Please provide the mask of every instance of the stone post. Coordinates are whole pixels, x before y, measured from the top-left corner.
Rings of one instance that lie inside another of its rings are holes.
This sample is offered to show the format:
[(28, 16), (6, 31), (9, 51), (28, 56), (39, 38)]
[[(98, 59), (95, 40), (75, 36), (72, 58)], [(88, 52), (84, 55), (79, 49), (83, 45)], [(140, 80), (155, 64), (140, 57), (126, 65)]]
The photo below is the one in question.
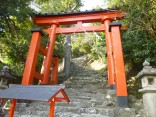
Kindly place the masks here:
[(65, 76), (69, 76), (70, 74), (70, 66), (71, 52), (71, 35), (70, 34), (66, 36), (65, 46), (65, 50), (64, 61), (64, 68)]
[(137, 78), (141, 79), (142, 89), (138, 89), (140, 90), (138, 91), (143, 93), (143, 103), (146, 115), (148, 116), (146, 117), (156, 117), (156, 69), (155, 69), (151, 67), (149, 62), (145, 61), (143, 64), (143, 66), (144, 66), (142, 71), (138, 73), (140, 74), (137, 75)]

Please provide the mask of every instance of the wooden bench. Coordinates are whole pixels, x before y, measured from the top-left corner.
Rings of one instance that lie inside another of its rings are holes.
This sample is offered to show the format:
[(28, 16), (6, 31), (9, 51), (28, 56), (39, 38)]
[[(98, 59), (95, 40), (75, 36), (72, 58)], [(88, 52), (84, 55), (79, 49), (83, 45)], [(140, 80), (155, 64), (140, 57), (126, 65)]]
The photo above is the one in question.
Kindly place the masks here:
[(9, 117), (13, 117), (14, 115), (14, 111), (16, 106), (16, 102), (18, 99), (23, 100), (41, 101), (42, 101), (51, 103), (50, 104), (50, 108), (49, 117), (54, 117), (54, 112), (55, 102), (59, 102), (64, 101), (70, 102), (70, 101), (64, 90), (65, 86), (66, 85), (10, 85), (8, 89), (2, 90), (0, 92), (0, 98), (5, 99), (12, 99), (12, 104), (10, 108)]

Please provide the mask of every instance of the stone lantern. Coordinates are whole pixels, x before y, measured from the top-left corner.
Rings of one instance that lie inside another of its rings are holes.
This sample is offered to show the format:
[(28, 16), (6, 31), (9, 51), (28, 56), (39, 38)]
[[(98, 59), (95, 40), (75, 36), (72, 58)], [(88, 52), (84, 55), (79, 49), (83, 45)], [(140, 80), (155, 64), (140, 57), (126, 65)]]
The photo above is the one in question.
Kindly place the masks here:
[(138, 89), (140, 90), (138, 91), (143, 93), (143, 101), (144, 107), (147, 117), (156, 117), (156, 107), (155, 109), (156, 105), (156, 69), (152, 68), (152, 66), (150, 66), (150, 63), (146, 61), (143, 64), (143, 70), (140, 72), (139, 73), (137, 76), (137, 78), (141, 79), (142, 89)]
[(8, 66), (4, 66), (0, 72), (0, 87), (3, 88), (7, 88), (10, 81), (13, 81), (11, 80), (16, 79), (11, 75), (9, 73), (9, 67)]

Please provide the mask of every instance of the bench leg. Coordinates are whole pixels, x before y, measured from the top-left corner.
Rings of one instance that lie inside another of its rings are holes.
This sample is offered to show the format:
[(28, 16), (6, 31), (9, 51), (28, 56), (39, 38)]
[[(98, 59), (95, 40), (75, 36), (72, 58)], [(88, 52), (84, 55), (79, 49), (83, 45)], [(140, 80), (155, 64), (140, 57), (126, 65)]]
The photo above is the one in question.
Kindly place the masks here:
[(50, 108), (49, 117), (54, 117), (55, 104), (55, 100), (53, 100), (52, 102), (51, 100)]
[(12, 103), (9, 114), (9, 117), (13, 117), (14, 116), (14, 112), (16, 105), (16, 99), (12, 99)]

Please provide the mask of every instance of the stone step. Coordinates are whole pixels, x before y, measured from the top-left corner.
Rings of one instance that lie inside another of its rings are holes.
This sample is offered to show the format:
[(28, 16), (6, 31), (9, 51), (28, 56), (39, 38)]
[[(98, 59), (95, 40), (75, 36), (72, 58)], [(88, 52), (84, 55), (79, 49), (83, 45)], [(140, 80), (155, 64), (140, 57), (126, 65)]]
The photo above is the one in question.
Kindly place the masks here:
[(70, 84), (72, 85), (66, 85), (66, 88), (81, 89), (85, 89), (96, 90), (98, 91), (98, 89), (104, 89), (104, 87), (103, 86), (99, 84), (100, 85), (90, 85), (92, 86), (88, 85), (80, 85), (76, 84), (78, 85), (74, 85)]
[(83, 107), (85, 108), (79, 107), (70, 107), (56, 106), (55, 111), (55, 113), (62, 112), (63, 113), (68, 112), (72, 112), (76, 114), (80, 114), (84, 113), (85, 115), (85, 113), (90, 114), (98, 114), (107, 115), (111, 115), (111, 113), (114, 113), (114, 110), (110, 108), (106, 107), (108, 108), (104, 108), (92, 107), (85, 107), (87, 108)]
[(73, 97), (74, 96), (75, 97), (80, 96), (84, 96), (97, 97), (101, 96), (102, 97), (106, 97), (106, 92), (105, 91), (97, 92), (78, 92), (74, 91), (76, 92), (72, 91), (68, 91), (70, 92), (66, 91), (66, 93), (68, 96), (69, 97)]
[[(70, 100), (75, 99), (88, 99), (86, 100), (90, 99), (94, 99), (97, 98), (99, 100), (105, 100), (107, 98), (107, 94), (105, 92), (101, 92), (101, 95), (99, 91), (98, 93), (96, 92), (93, 94), (86, 92), (88, 93), (82, 92), (77, 93), (79, 92), (72, 92), (70, 93), (66, 93), (68, 96)], [(79, 95), (79, 93), (80, 93), (80, 94)]]
[(104, 78), (98, 75), (81, 75), (83, 74), (80, 75), (72, 76), (66, 80), (73, 80), (71, 81), (76, 80), (92, 80), (90, 81), (95, 80), (104, 79)]
[[(85, 108), (90, 107), (103, 107), (103, 108), (107, 107), (107, 105), (111, 102), (108, 100), (96, 100), (96, 97), (95, 99), (91, 99), (86, 101), (87, 100), (77, 99), (71, 99), (71, 102), (67, 103), (68, 102), (57, 102), (56, 104), (56, 108), (57, 106), (61, 107), (59, 106), (70, 107), (84, 107), (82, 108), (87, 107)], [(33, 110), (37, 111), (35, 110), (40, 110), (42, 106), (42, 110), (43, 108), (45, 109), (49, 109), (49, 103), (45, 104), (47, 105), (40, 103), (37, 104), (30, 104), (29, 106), (25, 107), (21, 105), (22, 106), (18, 105), (17, 108), (17, 110), (21, 112), (21, 111), (29, 109), (28, 110), (34, 109)]]
[(95, 114), (83, 114), (85, 113), (77, 114), (69, 112), (65, 112), (67, 113), (57, 113), (56, 112), (55, 117), (114, 117), (114, 115), (113, 114), (108, 116), (107, 115)]
[(64, 102), (56, 103), (56, 108), (58, 106), (71, 107), (83, 107), (81, 108), (93, 107), (104, 108), (109, 107), (106, 105), (110, 104), (110, 101), (87, 101), (89, 102), (84, 101), (78, 102), (80, 101), (76, 101), (74, 102), (70, 102), (68, 103)]
[[(57, 113), (56, 112), (55, 117), (114, 117), (114, 115), (113, 114), (108, 116), (107, 115), (95, 114), (87, 114), (81, 113), (83, 114), (78, 114), (67, 112), (65, 113)], [(44, 116), (42, 115), (43, 116), (31, 115), (25, 115), (27, 114), (23, 115), (19, 115), (17, 114), (13, 116), (16, 117), (49, 117), (45, 115)], [(7, 117), (8, 117), (8, 115), (4, 116)]]
[(104, 83), (100, 81), (96, 83), (85, 82), (81, 82), (71, 83), (64, 83), (66, 86), (66, 88), (72, 88), (80, 86), (84, 88), (97, 87), (95, 88), (101, 89), (99, 88), (105, 89), (106, 86), (108, 86)]
[(101, 101), (106, 102), (107, 100), (111, 100), (109, 99), (108, 99), (105, 97), (88, 97), (78, 96), (76, 97), (70, 97), (70, 101), (73, 102), (77, 102), (75, 101), (79, 102), (77, 101), (82, 102), (87, 102), (85, 101), (92, 102), (103, 102)]
[(82, 78), (76, 79), (72, 78), (74, 79), (69, 79), (65, 82), (63, 83), (68, 84), (83, 84), (81, 85), (86, 84), (84, 85), (91, 84), (95, 84), (93, 85), (101, 83), (102, 84), (106, 84), (107, 82), (108, 81), (104, 79), (100, 79), (94, 78), (96, 79), (90, 79), (86, 77), (82, 77), (84, 78), (80, 77)]
[[(80, 102), (72, 102), (72, 103), (68, 105), (68, 103), (63, 102), (61, 103), (56, 103), (55, 109), (55, 113), (62, 113), (60, 112), (64, 113), (69, 112), (77, 114), (83, 114), (81, 113), (86, 114), (84, 113), (91, 114), (98, 114), (107, 115), (107, 116), (111, 114), (109, 113), (113, 113), (113, 109), (109, 108), (106, 106), (102, 106), (103, 105), (105, 104), (101, 104), (101, 106), (97, 104), (97, 102), (93, 103), (85, 102), (86, 103)], [(18, 110), (18, 112), (15, 112), (15, 115), (19, 115), (19, 114), (23, 115), (27, 114), (28, 115), (45, 116), (47, 116), (49, 112), (49, 104), (43, 103), (34, 103), (32, 104), (31, 104), (27, 107), (23, 107), (22, 110)]]
[[(109, 113), (109, 115), (100, 114), (96, 114), (82, 113), (78, 114), (71, 112), (64, 112), (66, 113), (60, 112), (56, 112), (55, 115), (55, 117), (114, 117), (117, 115), (115, 115), (113, 111), (113, 113)], [(125, 116), (130, 117), (135, 117), (135, 114), (134, 109), (130, 109), (126, 108), (127, 109), (121, 109), (126, 111), (125, 113), (123, 110), (123, 112), (119, 114), (122, 114), (122, 117), (127, 117)], [(15, 113), (14, 117), (48, 117), (48, 114), (44, 115), (36, 115), (30, 114), (32, 115), (27, 114), (23, 114), (23, 115), (16, 113)], [(8, 115), (5, 115), (5, 117), (8, 117)], [(119, 117), (121, 115), (117, 116)]]
[(87, 77), (91, 79), (95, 78), (100, 79), (101, 78), (105, 78), (103, 77), (97, 73), (91, 74), (93, 73), (85, 72), (81, 73), (83, 72), (80, 73), (77, 73), (71, 74), (69, 78), (77, 78), (78, 79), (82, 77)]
[(89, 72), (81, 71), (77, 70), (79, 71), (73, 71), (73, 74), (70, 76), (79, 77), (93, 77), (91, 76), (96, 77), (94, 75)]
[[(106, 95), (100, 95), (100, 96), (95, 94), (94, 96), (90, 93), (89, 92), (90, 96), (88, 95), (80, 94), (82, 95), (70, 95), (68, 96), (70, 100), (70, 102), (68, 103), (64, 101), (65, 102), (57, 102), (56, 105), (61, 106), (61, 105), (64, 106), (72, 107), (80, 105), (78, 106), (80, 107), (92, 107), (96, 105), (97, 108), (97, 106), (100, 107), (106, 107), (107, 104), (111, 102), (111, 100), (106, 98)], [(38, 106), (42, 107), (41, 106), (43, 107), (41, 108), (45, 108), (50, 105), (49, 104), (49, 103), (34, 102), (29, 104), (24, 103), (20, 104), (18, 102), (17, 107), (18, 110), (23, 110), (23, 108), (28, 109), (26, 108), (31, 109), (38, 110)]]
[(107, 86), (107, 82), (105, 82), (102, 80), (95, 80), (91, 81), (87, 80), (75, 80), (71, 81), (64, 82), (64, 84), (68, 85), (66, 86), (71, 85), (81, 85), (83, 86), (88, 85), (90, 86), (95, 85), (99, 85), (99, 84), (103, 86)]
[(90, 93), (94, 93), (92, 94), (98, 93), (102, 93), (102, 94), (106, 92), (107, 92), (107, 90), (103, 88), (99, 88), (94, 90), (89, 88), (81, 88), (67, 87), (69, 88), (65, 88), (65, 92), (67, 92), (67, 94), (76, 92), (83, 93), (83, 92)]
[[(62, 112), (63, 111), (57, 112), (55, 110), (55, 117), (114, 117), (114, 113), (113, 110), (105, 110), (107, 111), (102, 110), (102, 114), (95, 114), (96, 112), (96, 110), (93, 110), (89, 109), (91, 110), (86, 110), (88, 111), (84, 113), (80, 112), (82, 113), (74, 113), (73, 111), (71, 112), (66, 112), (68, 111)], [(18, 114), (20, 113), (16, 113), (15, 112), (14, 117), (48, 117), (49, 111), (44, 111), (40, 112), (42, 111), (36, 111), (38, 112), (34, 112), (31, 114), (20, 114), (22, 113)], [(8, 117), (8, 115), (5, 115), (5, 117)], [(83, 111), (85, 110), (80, 110)]]
[(83, 84), (81, 85), (85, 84), (83, 85), (89, 84), (93, 84), (104, 83), (104, 80), (102, 79), (76, 79), (72, 78), (74, 79), (69, 79), (65, 82), (63, 83), (68, 84)]
[[(19, 108), (15, 110), (15, 115), (21, 116), (22, 115), (29, 115), (30, 116), (35, 115), (40, 117), (47, 116), (48, 116), (50, 107), (48, 103), (47, 104), (41, 103), (36, 104), (38, 103), (33, 104), (35, 103), (28, 105), (30, 106), (24, 107), (20, 109)], [(22, 107), (20, 105), (17, 106)]]
[[(42, 116), (34, 115), (30, 115), (24, 114), (26, 115), (21, 115), (15, 114), (14, 117), (44, 117)], [(8, 115), (3, 116), (6, 117), (8, 117)], [(49, 116), (44, 116), (47, 117)]]
[[(57, 102), (56, 105), (57, 106), (72, 107), (97, 107), (102, 108), (109, 107), (106, 105), (110, 105), (108, 104), (112, 103), (112, 101), (108, 99), (102, 99), (104, 100), (96, 98), (90, 98), (82, 97), (80, 98), (75, 99), (77, 98), (71, 98), (69, 103), (65, 102), (66, 101), (61, 102)], [(49, 104), (44, 105), (46, 104), (34, 104), (36, 105), (32, 104), (32, 108), (36, 110), (37, 110), (37, 106), (40, 105), (40, 107), (45, 108), (49, 108)]]
[[(113, 109), (103, 108), (99, 108), (95, 107), (97, 108), (92, 107), (88, 108), (72, 107), (66, 107), (60, 106), (56, 106), (55, 111), (56, 115), (58, 113), (66, 113), (68, 112), (81, 115), (82, 114), (99, 114), (107, 116), (113, 115), (111, 114), (114, 113)], [(26, 110), (22, 112), (20, 112), (21, 115), (25, 115), (26, 114), (30, 115), (43, 116), (48, 116), (49, 112), (49, 109), (45, 109), (43, 108), (39, 110), (33, 110), (33, 111), (29, 109), (30, 110)], [(19, 113), (15, 113), (15, 115), (19, 115)]]

